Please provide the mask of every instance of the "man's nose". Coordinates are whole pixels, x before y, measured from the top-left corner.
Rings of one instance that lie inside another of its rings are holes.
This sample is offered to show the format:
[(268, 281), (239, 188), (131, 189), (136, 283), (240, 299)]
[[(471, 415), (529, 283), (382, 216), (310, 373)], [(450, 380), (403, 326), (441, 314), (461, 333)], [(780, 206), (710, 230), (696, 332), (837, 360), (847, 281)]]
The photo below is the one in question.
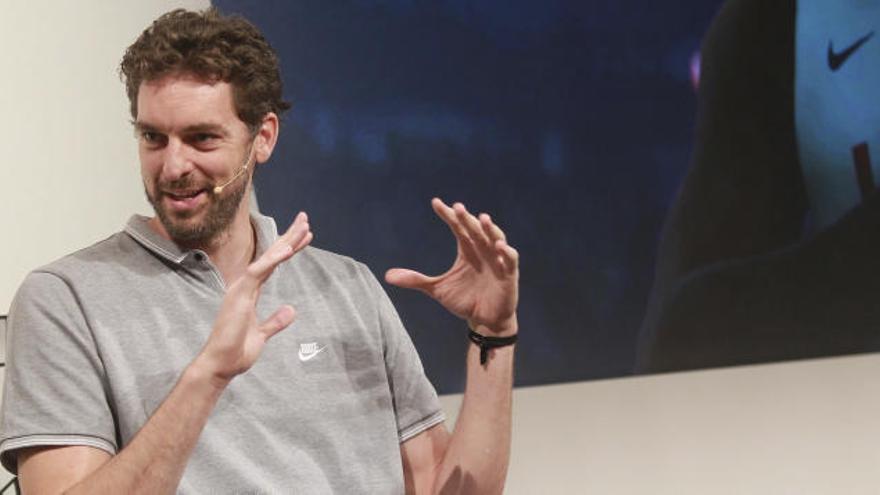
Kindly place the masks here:
[(179, 140), (171, 139), (165, 148), (163, 159), (162, 177), (165, 181), (176, 180), (188, 175), (194, 168), (192, 160), (185, 145)]

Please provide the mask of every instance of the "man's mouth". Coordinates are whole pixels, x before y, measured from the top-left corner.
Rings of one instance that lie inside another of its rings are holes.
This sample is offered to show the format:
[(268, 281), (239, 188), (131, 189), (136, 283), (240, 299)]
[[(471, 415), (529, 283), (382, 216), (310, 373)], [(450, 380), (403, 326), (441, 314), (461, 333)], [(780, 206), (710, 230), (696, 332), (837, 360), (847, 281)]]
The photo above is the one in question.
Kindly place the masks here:
[(171, 207), (177, 210), (189, 210), (199, 205), (204, 197), (207, 196), (207, 189), (188, 189), (186, 190), (163, 191), (163, 195), (168, 199)]
[(165, 191), (164, 194), (174, 200), (185, 200), (194, 198), (206, 190), (202, 189), (193, 189), (195, 190), (181, 191)]

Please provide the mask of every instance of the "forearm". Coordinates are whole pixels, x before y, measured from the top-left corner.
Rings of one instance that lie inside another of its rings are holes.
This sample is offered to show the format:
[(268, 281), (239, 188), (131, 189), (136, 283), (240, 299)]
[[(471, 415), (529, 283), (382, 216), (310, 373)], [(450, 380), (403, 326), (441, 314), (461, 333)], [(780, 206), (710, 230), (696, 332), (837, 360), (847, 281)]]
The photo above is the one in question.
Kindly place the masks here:
[(474, 217), (460, 202), (450, 207), (435, 197), (431, 203), (435, 211), (452, 230), (458, 245), (458, 254), (451, 268), (441, 276), (431, 277), (407, 269), (391, 269), (385, 279), (392, 284), (421, 290), (436, 300), (452, 313), (467, 321), (473, 330), (487, 339), (478, 339), (480, 346), (489, 347), (486, 360), (482, 360), (479, 346), (471, 342), (467, 354), (467, 380), (462, 406), (452, 436), (443, 427), (431, 429), (406, 442), (402, 447), (404, 474), (408, 492), (495, 494), (502, 492), (509, 462), (514, 348), (508, 338), (518, 333), (516, 310), (518, 301), (519, 253), (506, 242), (505, 234), (485, 212)]
[(486, 365), (480, 365), (480, 348), (470, 343), (467, 355), (467, 381), (461, 409), (444, 457), (440, 466), (433, 491), (445, 493), (449, 488), (451, 493), (474, 493), (487, 494), (502, 493), (509, 461), (511, 441), (511, 414), (514, 350), (513, 345), (490, 350)]
[(210, 374), (201, 370), (195, 362), (187, 368), (165, 400), (127, 446), (108, 462), (65, 492), (71, 494), (98, 494), (103, 493), (154, 494), (175, 493), (188, 459), (217, 401), (225, 388), (225, 383), (214, 379)]

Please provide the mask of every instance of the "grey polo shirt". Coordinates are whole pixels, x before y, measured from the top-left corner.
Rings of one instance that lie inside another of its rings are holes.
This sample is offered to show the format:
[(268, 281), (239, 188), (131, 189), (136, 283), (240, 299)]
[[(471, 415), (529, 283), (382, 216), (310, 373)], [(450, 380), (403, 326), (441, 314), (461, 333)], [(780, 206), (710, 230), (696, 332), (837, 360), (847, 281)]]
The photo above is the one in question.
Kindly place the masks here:
[[(426, 378), (416, 352), (393, 307), (378, 282), (363, 264), (310, 246), (277, 268), (263, 287), (257, 309), (263, 319), (285, 302), (297, 308), (297, 321), (270, 340), (253, 369), (235, 379), (222, 396), (199, 439), (178, 489), (182, 493), (403, 493), (399, 443), (444, 420), (435, 391)], [(201, 250), (184, 251), (149, 228), (145, 217), (133, 216), (123, 232), (30, 273), (14, 298), (8, 321), (8, 359), (0, 422), (0, 458), (7, 469), (15, 472), (14, 450), (34, 446), (87, 445), (115, 453), (126, 445), (168, 394), (181, 373), (204, 345), (225, 292), (223, 278)], [(275, 222), (267, 217), (253, 216), (259, 254), (277, 237)]]

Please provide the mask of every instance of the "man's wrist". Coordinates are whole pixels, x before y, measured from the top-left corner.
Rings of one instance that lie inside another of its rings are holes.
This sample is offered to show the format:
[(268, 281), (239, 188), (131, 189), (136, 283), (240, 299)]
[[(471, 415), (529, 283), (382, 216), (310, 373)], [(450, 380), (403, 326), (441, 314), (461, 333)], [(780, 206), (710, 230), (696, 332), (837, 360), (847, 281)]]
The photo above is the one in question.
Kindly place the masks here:
[(518, 335), (515, 333), (511, 335), (503, 336), (489, 336), (483, 335), (471, 329), (468, 333), (468, 339), (480, 349), (480, 353), (479, 360), (481, 365), (486, 365), (490, 352), (502, 348), (511, 348), (518, 341)]
[(518, 334), (518, 325), (516, 315), (513, 315), (511, 318), (503, 322), (490, 326), (483, 324), (478, 324), (472, 321), (468, 321), (468, 325), (471, 330), (483, 336), (490, 337), (509, 337)]
[(218, 392), (222, 392), (229, 384), (232, 380), (211, 371), (209, 367), (205, 365), (204, 361), (199, 355), (184, 371), (183, 378), (191, 383), (195, 384), (208, 386)]

